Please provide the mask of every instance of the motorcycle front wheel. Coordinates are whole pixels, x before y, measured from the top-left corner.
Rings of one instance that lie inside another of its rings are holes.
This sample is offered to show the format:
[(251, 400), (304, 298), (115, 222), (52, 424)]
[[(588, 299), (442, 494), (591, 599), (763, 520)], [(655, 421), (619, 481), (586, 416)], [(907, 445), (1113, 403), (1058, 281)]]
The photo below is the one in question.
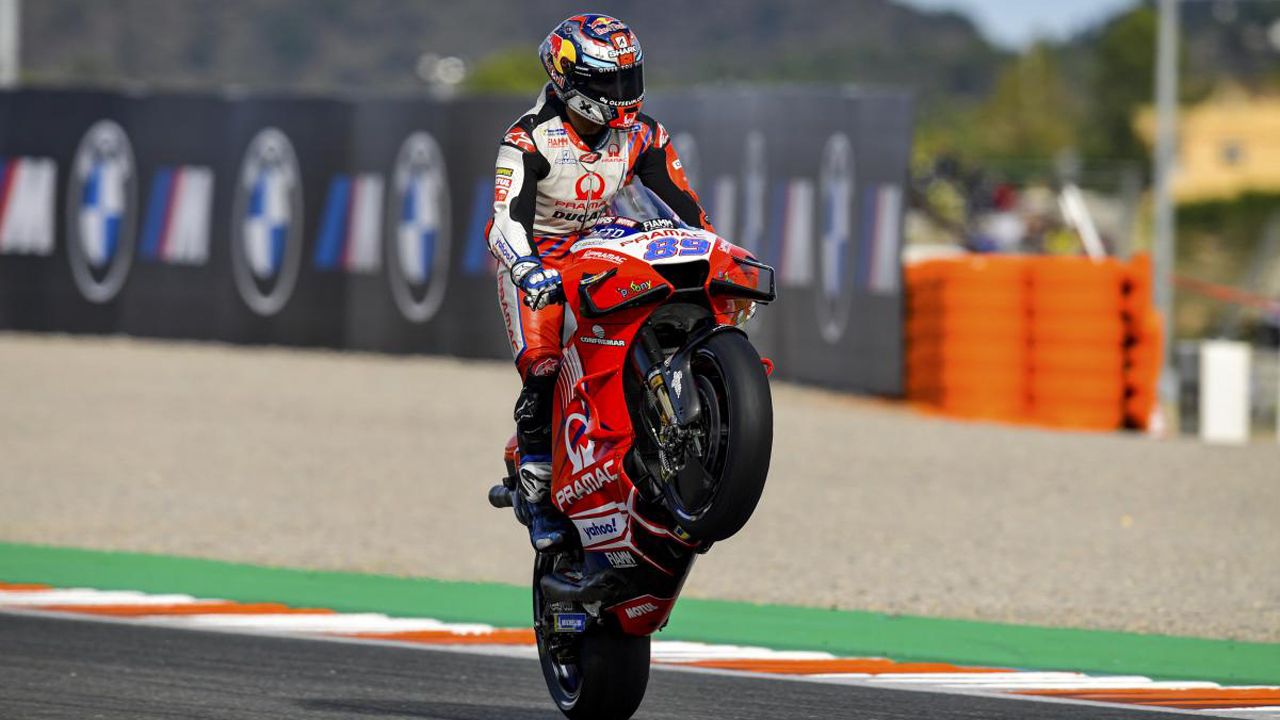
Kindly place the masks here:
[(650, 637), (625, 635), (616, 627), (597, 625), (578, 636), (553, 638), (553, 618), (549, 617), (540, 589), (540, 578), (554, 569), (554, 558), (540, 553), (535, 562), (533, 582), (533, 609), (540, 665), (550, 694), (562, 713), (572, 720), (627, 720), (633, 716), (643, 699), (647, 686), (650, 663)]
[(770, 464), (773, 434), (773, 414), (770, 388), (760, 357), (745, 335), (733, 331), (715, 334), (693, 352), (692, 368), (702, 410), (699, 422), (703, 443), (700, 455), (683, 470), (667, 490), (668, 507), (681, 527), (692, 537), (706, 541), (724, 540), (738, 532), (751, 517), (762, 495)]

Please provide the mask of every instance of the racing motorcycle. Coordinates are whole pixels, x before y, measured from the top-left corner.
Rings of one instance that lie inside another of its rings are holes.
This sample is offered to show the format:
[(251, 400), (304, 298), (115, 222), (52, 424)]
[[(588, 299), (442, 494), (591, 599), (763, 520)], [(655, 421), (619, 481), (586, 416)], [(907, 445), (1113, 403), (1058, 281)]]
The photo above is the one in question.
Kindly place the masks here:
[[(650, 636), (665, 625), (696, 556), (742, 529), (755, 509), (766, 481), (772, 446), (771, 362), (761, 359), (741, 328), (760, 304), (775, 300), (774, 271), (744, 250), (711, 233), (685, 226), (670, 217), (640, 221), (621, 216), (601, 218), (591, 233), (571, 247), (572, 260), (562, 270), (566, 326), (561, 368), (553, 404), (553, 503), (574, 525), (578, 534), (564, 547), (536, 554), (533, 575), (533, 618), (539, 656), (548, 690), (564, 715), (575, 720), (630, 718), (642, 701), (649, 675)], [(513, 437), (505, 450), (506, 478), (488, 493), (492, 506), (514, 508), (518, 519), (528, 525), (528, 510), (517, 483), (518, 454)]]

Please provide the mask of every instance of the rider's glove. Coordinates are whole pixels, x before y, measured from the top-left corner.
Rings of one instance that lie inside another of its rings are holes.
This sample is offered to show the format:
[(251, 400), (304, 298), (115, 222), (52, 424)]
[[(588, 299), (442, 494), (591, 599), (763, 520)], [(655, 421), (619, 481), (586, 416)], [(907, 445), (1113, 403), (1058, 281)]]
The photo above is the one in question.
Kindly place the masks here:
[(544, 268), (539, 261), (531, 259), (516, 262), (511, 269), (511, 276), (514, 283), (523, 293), (523, 302), (533, 310), (539, 310), (559, 300), (562, 296), (562, 283), (560, 273), (553, 269)]

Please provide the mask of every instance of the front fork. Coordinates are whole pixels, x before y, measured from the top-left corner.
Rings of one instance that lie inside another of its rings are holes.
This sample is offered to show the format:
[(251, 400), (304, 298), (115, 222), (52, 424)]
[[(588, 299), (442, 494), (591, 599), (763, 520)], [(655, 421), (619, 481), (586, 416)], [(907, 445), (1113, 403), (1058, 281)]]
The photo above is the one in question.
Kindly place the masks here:
[(687, 429), (695, 424), (701, 415), (700, 403), (693, 383), (690, 354), (679, 351), (669, 358), (665, 354), (652, 327), (645, 323), (639, 330), (632, 348), (631, 359), (634, 368), (642, 379), (655, 404), (663, 429), (670, 427)]

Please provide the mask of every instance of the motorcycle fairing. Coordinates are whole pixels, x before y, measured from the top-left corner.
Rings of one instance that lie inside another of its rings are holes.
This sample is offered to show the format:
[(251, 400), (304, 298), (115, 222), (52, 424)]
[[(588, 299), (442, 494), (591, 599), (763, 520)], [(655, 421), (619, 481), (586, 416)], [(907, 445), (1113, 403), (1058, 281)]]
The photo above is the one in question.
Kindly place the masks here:
[[(553, 503), (575, 524), (588, 572), (610, 570), (627, 579), (636, 594), (604, 608), (629, 633), (648, 634), (664, 626), (699, 547), (678, 528), (661, 505), (643, 498), (627, 468), (627, 456), (633, 444), (633, 429), (624, 383), (634, 338), (660, 302), (677, 292), (702, 292), (718, 325), (735, 325), (752, 303), (734, 288), (756, 289), (764, 282), (747, 252), (705, 231), (661, 226), (646, 231), (640, 222), (610, 217), (571, 249), (573, 259), (561, 270), (566, 301), (564, 346), (553, 406)], [(675, 287), (667, 268), (679, 263), (702, 263), (706, 269), (698, 287)], [(673, 357), (673, 369), (692, 379), (685, 362)], [(766, 288), (772, 293), (771, 275)]]

